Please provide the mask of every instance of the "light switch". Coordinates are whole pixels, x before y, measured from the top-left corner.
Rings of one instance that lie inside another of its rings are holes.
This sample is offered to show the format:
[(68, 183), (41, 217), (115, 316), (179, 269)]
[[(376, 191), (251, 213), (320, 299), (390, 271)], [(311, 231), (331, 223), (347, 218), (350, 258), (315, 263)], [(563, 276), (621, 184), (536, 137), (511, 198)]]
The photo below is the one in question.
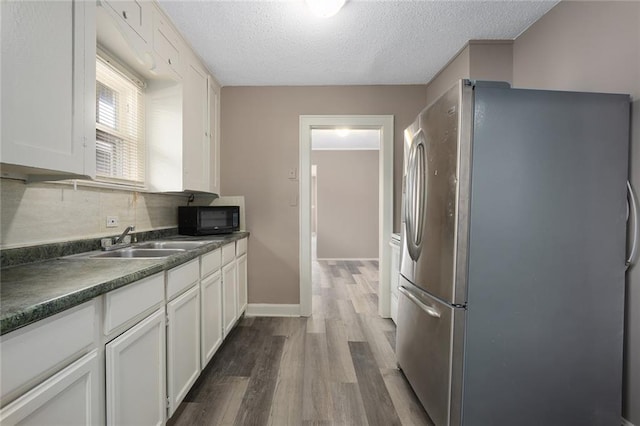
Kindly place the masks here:
[(297, 178), (297, 168), (290, 168), (288, 171), (288, 179), (292, 179), (292, 180)]

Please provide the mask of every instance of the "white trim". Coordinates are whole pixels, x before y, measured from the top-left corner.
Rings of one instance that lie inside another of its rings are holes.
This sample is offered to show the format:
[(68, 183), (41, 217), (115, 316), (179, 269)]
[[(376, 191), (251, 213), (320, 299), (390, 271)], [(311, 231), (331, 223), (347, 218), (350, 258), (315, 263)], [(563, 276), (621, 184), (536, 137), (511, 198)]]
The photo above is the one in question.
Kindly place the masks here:
[(250, 304), (247, 305), (245, 316), (250, 317), (258, 316), (269, 317), (300, 317), (300, 304)]
[(389, 289), (391, 248), (388, 243), (391, 237), (393, 220), (393, 147), (394, 117), (390, 115), (301, 115), (299, 124), (300, 144), (299, 168), (300, 172), (300, 216), (299, 221), (300, 231), (299, 257), (300, 279), (300, 316), (310, 316), (312, 312), (311, 271), (311, 152), (311, 128), (350, 128), (377, 129), (381, 130), (381, 142), (379, 160), (379, 274), (379, 303), (378, 310), (380, 315), (385, 318), (390, 316), (390, 294)]
[(377, 148), (370, 148), (364, 147), (360, 148), (348, 147), (340, 148), (332, 147), (330, 148), (313, 148), (312, 151), (378, 151), (381, 149)]
[(379, 261), (379, 258), (318, 258), (315, 260), (324, 261)]
[(623, 417), (621, 417), (621, 425), (624, 426), (634, 426), (633, 423), (632, 423)]

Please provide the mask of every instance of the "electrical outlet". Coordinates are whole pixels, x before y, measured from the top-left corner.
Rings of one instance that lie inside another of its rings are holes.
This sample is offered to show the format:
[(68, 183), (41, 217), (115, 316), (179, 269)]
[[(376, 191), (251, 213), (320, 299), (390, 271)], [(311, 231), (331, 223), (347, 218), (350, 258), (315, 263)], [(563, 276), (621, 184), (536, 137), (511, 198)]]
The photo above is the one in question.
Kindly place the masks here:
[(106, 227), (109, 228), (113, 228), (118, 226), (118, 217), (116, 216), (107, 216), (106, 219)]
[(288, 179), (289, 179), (293, 180), (297, 178), (297, 168), (290, 168), (288, 171)]

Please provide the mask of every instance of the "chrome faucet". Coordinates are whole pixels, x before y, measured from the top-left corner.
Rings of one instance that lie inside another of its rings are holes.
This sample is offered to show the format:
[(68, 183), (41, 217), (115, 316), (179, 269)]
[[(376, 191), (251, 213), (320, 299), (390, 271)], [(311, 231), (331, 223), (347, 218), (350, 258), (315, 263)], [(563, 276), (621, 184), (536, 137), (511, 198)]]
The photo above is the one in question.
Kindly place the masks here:
[(128, 234), (129, 232), (134, 230), (135, 228), (135, 226), (133, 225), (129, 225), (131, 226), (126, 227), (120, 236), (116, 239), (114, 243), (115, 245), (123, 243), (124, 239)]

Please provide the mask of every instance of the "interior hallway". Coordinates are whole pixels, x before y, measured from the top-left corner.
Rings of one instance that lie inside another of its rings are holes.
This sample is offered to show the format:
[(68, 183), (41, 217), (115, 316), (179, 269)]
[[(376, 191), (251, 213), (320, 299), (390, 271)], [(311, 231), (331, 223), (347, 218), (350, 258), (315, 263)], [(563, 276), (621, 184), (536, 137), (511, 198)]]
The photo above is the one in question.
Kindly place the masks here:
[(378, 263), (374, 261), (313, 261), (313, 315), (308, 318), (275, 318), (257, 317), (243, 318), (219, 350), (170, 421), (170, 425), (376, 425), (432, 425), (397, 366), (394, 352), (395, 326), (391, 320), (379, 318), (377, 312)]

